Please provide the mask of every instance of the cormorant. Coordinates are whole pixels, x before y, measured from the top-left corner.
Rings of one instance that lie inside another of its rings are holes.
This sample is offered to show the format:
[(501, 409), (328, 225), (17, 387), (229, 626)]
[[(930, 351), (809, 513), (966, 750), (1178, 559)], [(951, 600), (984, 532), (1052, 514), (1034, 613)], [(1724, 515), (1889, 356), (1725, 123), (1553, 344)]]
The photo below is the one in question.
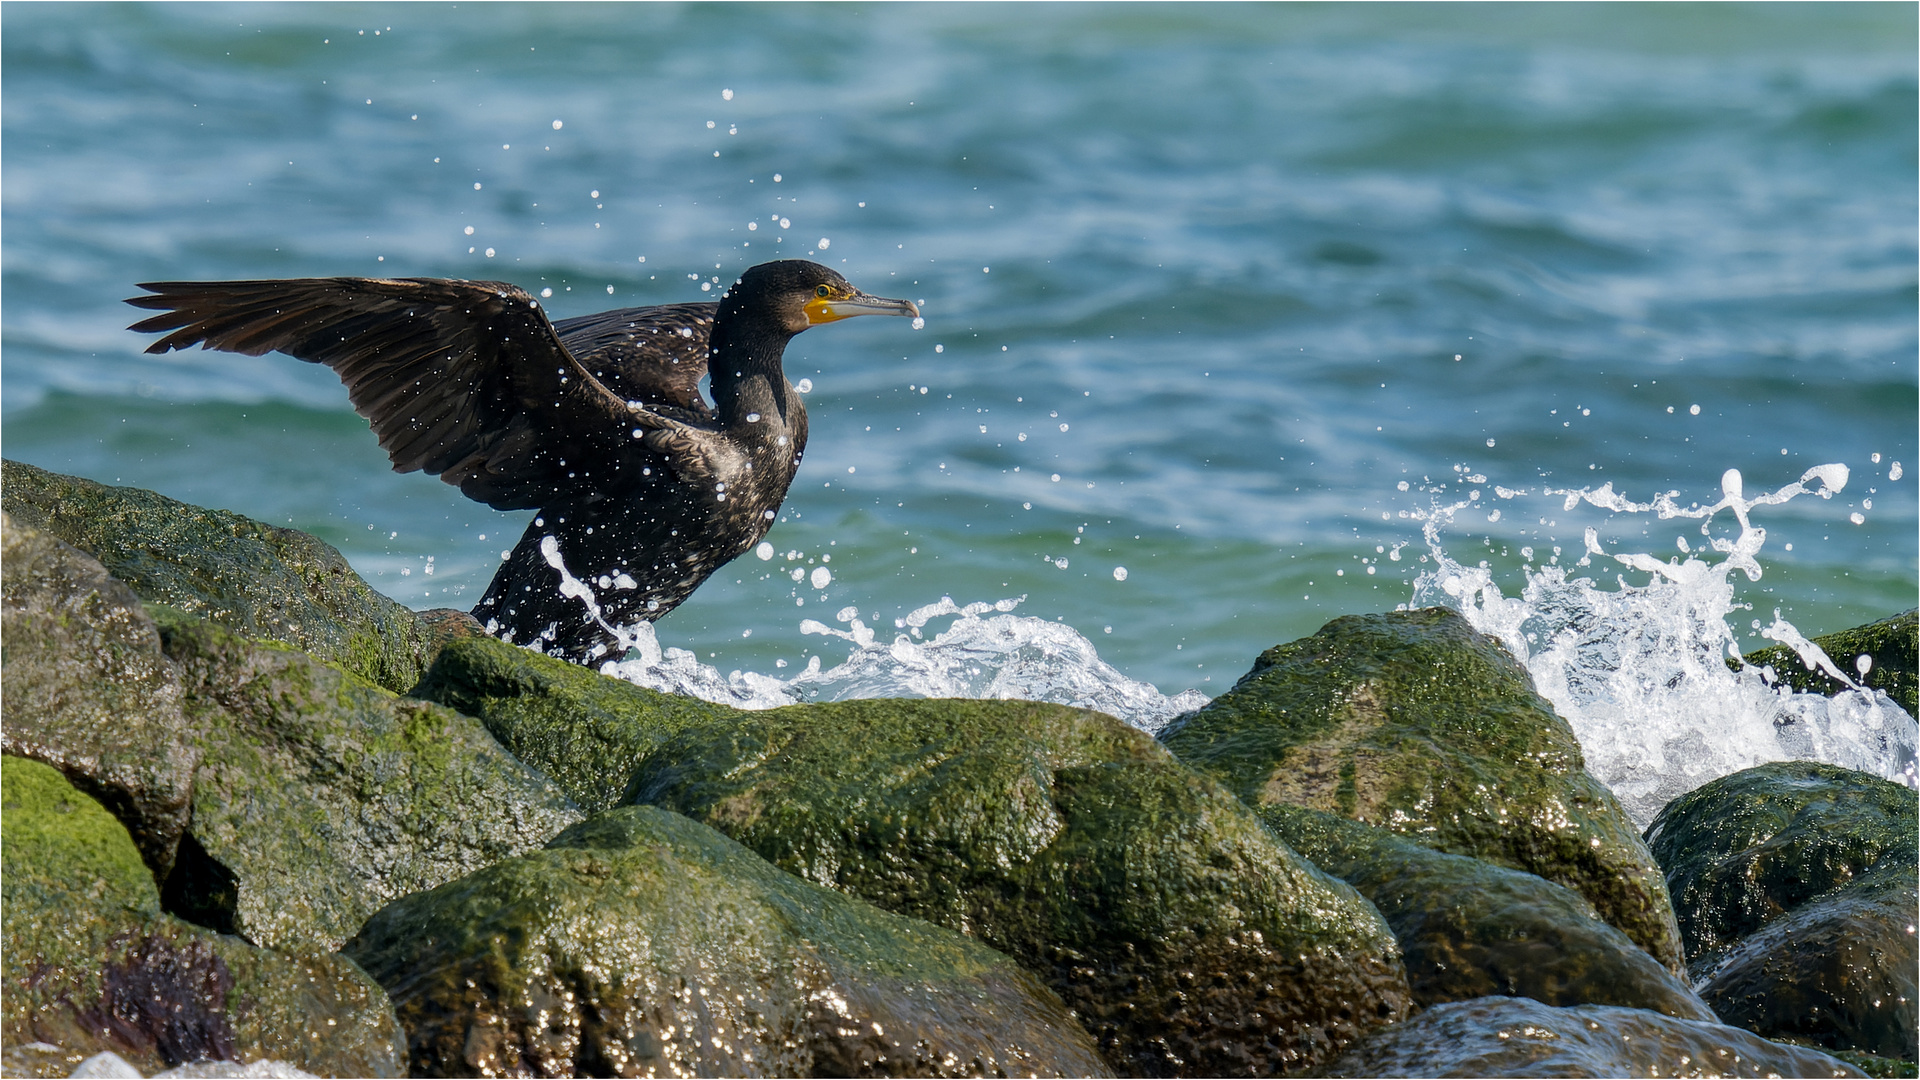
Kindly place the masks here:
[[(540, 510), (472, 613), (493, 634), (583, 663), (606, 655), (620, 640), (609, 628), (663, 617), (720, 567), (753, 547), (772, 526), (807, 444), (807, 417), (800, 395), (783, 374), (782, 356), (789, 339), (810, 327), (858, 315), (919, 316), (914, 302), (867, 296), (826, 265), (784, 259), (750, 268), (718, 301), (629, 308), (550, 323), (538, 300), (514, 285), (488, 281), (343, 278), (141, 284), (149, 293), (126, 302), (165, 312), (132, 325), (139, 332), (173, 331), (146, 350), (157, 354), (194, 345), (258, 356), (273, 350), (334, 369), (399, 472), (424, 470), (498, 510)], [(563, 578), (550, 553), (593, 595), (563, 595)], [(700, 396), (699, 381), (711, 371), (711, 405)]]

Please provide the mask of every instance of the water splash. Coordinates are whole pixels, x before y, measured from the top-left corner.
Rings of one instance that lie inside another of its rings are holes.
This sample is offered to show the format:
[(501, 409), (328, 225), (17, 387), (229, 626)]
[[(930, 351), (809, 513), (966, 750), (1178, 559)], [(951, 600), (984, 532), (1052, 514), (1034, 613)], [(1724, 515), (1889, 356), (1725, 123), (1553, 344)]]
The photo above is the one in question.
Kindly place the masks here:
[[(560, 574), (562, 595), (582, 602), (588, 616), (617, 638), (616, 658), (600, 664), (600, 672), (645, 687), (747, 709), (763, 709), (804, 702), (889, 697), (924, 698), (946, 697), (1050, 702), (1102, 711), (1153, 733), (1174, 717), (1205, 705), (1210, 699), (1192, 689), (1169, 697), (1150, 684), (1130, 679), (1100, 659), (1092, 643), (1065, 624), (1009, 614), (1025, 597), (959, 606), (948, 596), (894, 620), (901, 633), (884, 645), (849, 606), (836, 619), (849, 627), (843, 631), (811, 619), (801, 621), (801, 633), (841, 638), (853, 646), (844, 662), (825, 670), (817, 654), (791, 680), (740, 670), (725, 675), (687, 650), (662, 646), (650, 622), (616, 628), (605, 620), (591, 586), (569, 574), (555, 537), (541, 542), (542, 557)], [(922, 640), (931, 619), (954, 616), (947, 628), (928, 640)]]
[[(1025, 597), (958, 606), (948, 596), (894, 621), (897, 628), (907, 630), (885, 645), (849, 609), (840, 613), (850, 629), (841, 631), (809, 619), (800, 625), (803, 632), (838, 637), (855, 645), (845, 662), (827, 671), (806, 670), (788, 684), (811, 701), (878, 697), (952, 697), (1049, 702), (1104, 711), (1152, 733), (1176, 716), (1199, 708), (1210, 699), (1191, 689), (1168, 698), (1152, 685), (1130, 679), (1100, 659), (1092, 643), (1068, 625), (1009, 614)], [(959, 616), (931, 641), (919, 641), (930, 618)]]
[[(1694, 552), (1682, 536), (1677, 545), (1685, 557), (1663, 560), (1646, 553), (1609, 553), (1590, 527), (1579, 567), (1603, 558), (1651, 576), (1645, 585), (1633, 585), (1620, 573), (1611, 592), (1556, 565), (1525, 567), (1525, 586), (1517, 597), (1504, 596), (1487, 566), (1468, 567), (1446, 555), (1440, 536), (1461, 509), (1482, 508), (1473, 498), (1417, 513), (1435, 568), (1417, 577), (1411, 606), (1443, 605), (1459, 611), (1475, 628), (1498, 638), (1528, 667), (1538, 689), (1570, 723), (1584, 750), (1588, 771), (1610, 787), (1643, 828), (1669, 800), (1713, 779), (1772, 760), (1819, 760), (1916, 786), (1916, 721), (1882, 693), (1864, 687), (1776, 612), (1770, 626), (1754, 625), (1762, 636), (1790, 645), (1808, 662), (1851, 687), (1832, 698), (1776, 685), (1769, 669), (1729, 667), (1742, 654), (1729, 620), (1737, 610), (1732, 571), (1757, 582), (1765, 530), (1751, 523), (1751, 511), (1811, 493), (1827, 499), (1846, 486), (1848, 469), (1834, 463), (1809, 470), (1795, 483), (1746, 499), (1738, 470), (1723, 474), (1721, 500), (1709, 506), (1680, 506), (1671, 491), (1642, 504), (1624, 498), (1607, 484), (1595, 489), (1541, 490), (1569, 512), (1583, 502), (1615, 514), (1697, 519), (1706, 545)], [(1715, 518), (1730, 511), (1739, 534), (1714, 536)], [(1527, 491), (1495, 488), (1502, 500), (1527, 496)]]

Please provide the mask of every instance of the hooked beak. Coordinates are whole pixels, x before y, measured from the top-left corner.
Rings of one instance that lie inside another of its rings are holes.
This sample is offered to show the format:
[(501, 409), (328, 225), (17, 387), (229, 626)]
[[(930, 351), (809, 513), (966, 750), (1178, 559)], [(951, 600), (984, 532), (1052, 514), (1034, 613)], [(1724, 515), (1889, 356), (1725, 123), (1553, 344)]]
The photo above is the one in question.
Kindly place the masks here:
[(883, 315), (919, 317), (920, 311), (911, 300), (881, 298), (857, 292), (853, 297), (835, 299), (831, 298), (813, 298), (804, 305), (809, 327), (862, 315)]

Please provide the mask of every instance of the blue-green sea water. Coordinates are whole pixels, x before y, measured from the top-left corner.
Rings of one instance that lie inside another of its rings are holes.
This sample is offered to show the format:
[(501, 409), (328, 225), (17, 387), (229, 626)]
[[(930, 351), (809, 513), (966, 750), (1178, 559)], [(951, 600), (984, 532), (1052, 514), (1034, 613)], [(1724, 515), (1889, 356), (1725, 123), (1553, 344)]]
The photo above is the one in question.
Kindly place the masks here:
[[(748, 264), (786, 255), (826, 260), (870, 292), (921, 301), (927, 325), (867, 319), (809, 331), (788, 350), (789, 376), (811, 378), (812, 445), (765, 560), (743, 557), (659, 625), (660, 637), (723, 669), (769, 672), (845, 646), (797, 628), (850, 607), (878, 627), (922, 604), (1026, 598), (1018, 611), (1077, 627), (1116, 668), (1167, 691), (1221, 692), (1265, 649), (1335, 617), (1408, 603), (1426, 550), (1412, 511), (1486, 492), (1444, 535), (1447, 552), (1517, 587), (1522, 564), (1574, 563), (1590, 526), (1605, 547), (1672, 557), (1697, 523), (1565, 507), (1543, 487), (1715, 502), (1726, 469), (1773, 490), (1830, 461), (1851, 469), (1843, 492), (1766, 508), (1761, 580), (1734, 575), (1739, 601), (1817, 634), (1913, 607), (1916, 594), (1916, 10), (1913, 5), (1226, 5), (14, 5), (0, 9), (1, 439), (6, 456), (307, 530), (335, 543), (375, 586), (413, 606), (471, 606), (530, 515), (491, 512), (429, 476), (394, 474), (331, 372), (280, 356), (144, 355), (123, 300), (141, 281), (348, 275), (501, 278), (541, 292), (554, 316), (712, 296)], [(1598, 584), (1648, 575), (1593, 565)]]

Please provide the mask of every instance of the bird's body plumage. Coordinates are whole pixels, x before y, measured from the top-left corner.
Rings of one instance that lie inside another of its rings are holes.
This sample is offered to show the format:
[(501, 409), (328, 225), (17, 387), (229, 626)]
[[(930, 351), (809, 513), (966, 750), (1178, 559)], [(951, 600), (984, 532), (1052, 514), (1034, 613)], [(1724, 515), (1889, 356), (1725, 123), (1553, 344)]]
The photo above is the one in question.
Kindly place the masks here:
[[(753, 547), (770, 528), (801, 460), (808, 432), (804, 405), (780, 366), (786, 341), (809, 326), (854, 314), (918, 314), (912, 303), (866, 297), (828, 268), (793, 259), (754, 267), (717, 302), (629, 308), (550, 323), (536, 298), (509, 283), (431, 279), (323, 279), (153, 284), (130, 304), (164, 311), (132, 327), (143, 332), (172, 331), (147, 351), (203, 346), (253, 355), (278, 351), (335, 369), (398, 471), (425, 470), (499, 510), (537, 508), (541, 512), (505, 561), (473, 614), (501, 636), (584, 661), (604, 654), (616, 639), (606, 626), (656, 619), (684, 600), (715, 569)], [(569, 573), (593, 589), (600, 616), (592, 617), (580, 598), (561, 595), (561, 575), (541, 548), (551, 537)], [(711, 405), (699, 392), (711, 368)]]

